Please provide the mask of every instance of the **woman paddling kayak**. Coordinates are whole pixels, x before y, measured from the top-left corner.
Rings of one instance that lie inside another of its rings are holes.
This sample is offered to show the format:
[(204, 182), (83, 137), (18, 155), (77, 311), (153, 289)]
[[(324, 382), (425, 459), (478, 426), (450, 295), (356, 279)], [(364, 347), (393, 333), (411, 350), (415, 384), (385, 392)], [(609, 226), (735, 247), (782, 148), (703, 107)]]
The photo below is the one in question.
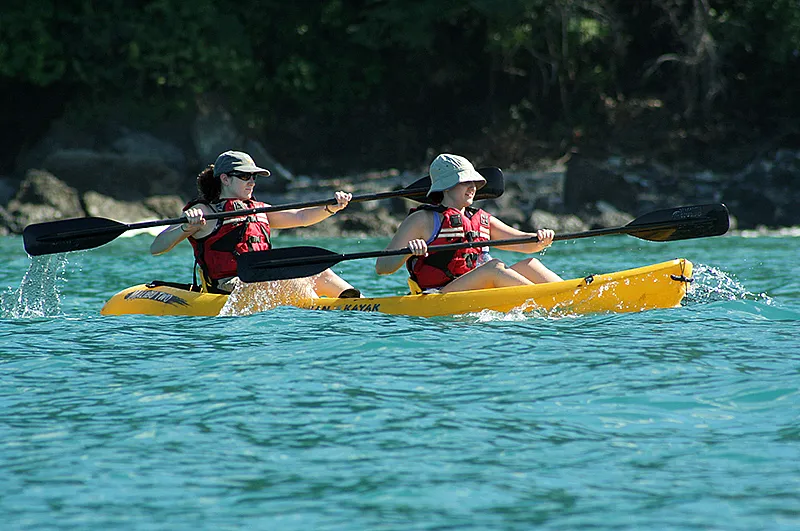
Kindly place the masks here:
[(487, 248), (470, 248), (447, 252), (427, 253), (428, 246), (471, 241), (481, 241), (536, 236), (539, 241), (498, 248), (524, 253), (536, 253), (551, 245), (555, 236), (552, 230), (542, 229), (533, 234), (514, 229), (481, 209), (472, 208), (475, 192), (487, 182), (465, 157), (441, 153), (430, 166), (431, 187), (429, 193), (442, 192), (443, 198), (439, 205), (424, 205), (415, 210), (403, 221), (386, 249), (391, 250), (408, 248), (414, 253), (410, 258), (406, 255), (381, 257), (376, 260), (376, 272), (382, 276), (396, 271), (405, 263), (409, 271), (412, 290), (425, 292), (436, 291), (443, 293), (500, 287), (516, 286), (561, 281), (561, 277), (534, 258), (522, 260), (509, 267), (499, 260), (490, 258)]
[[(196, 261), (200, 269), (202, 289), (214, 293), (230, 293), (235, 286), (237, 277), (236, 256), (246, 252), (270, 250), (272, 246), (270, 232), (272, 228), (280, 229), (309, 226), (320, 222), (347, 207), (353, 195), (342, 191), (335, 192), (336, 205), (281, 211), (220, 219), (211, 224), (206, 223), (205, 216), (214, 212), (243, 210), (268, 206), (253, 199), (253, 192), (258, 176), (270, 176), (269, 170), (257, 166), (250, 155), (237, 151), (226, 151), (198, 175), (197, 184), (200, 197), (183, 207), (188, 223), (172, 225), (157, 235), (150, 248), (151, 255), (166, 253), (187, 237), (193, 247)], [(331, 270), (328, 269), (313, 279), (313, 289), (320, 296), (337, 297), (341, 296), (358, 297), (361, 293)]]

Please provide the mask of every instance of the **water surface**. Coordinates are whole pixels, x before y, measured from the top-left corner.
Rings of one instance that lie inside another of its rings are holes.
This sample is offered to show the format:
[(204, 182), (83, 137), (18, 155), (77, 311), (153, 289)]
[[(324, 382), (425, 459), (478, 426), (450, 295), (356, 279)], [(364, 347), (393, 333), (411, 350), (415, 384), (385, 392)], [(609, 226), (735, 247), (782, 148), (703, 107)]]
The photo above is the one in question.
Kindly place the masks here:
[[(540, 259), (567, 279), (683, 257), (694, 262), (696, 281), (682, 308), (621, 315), (535, 316), (489, 312), (456, 317), (423, 318), (307, 311), (288, 308), (242, 317), (202, 318), (98, 315), (104, 301), (123, 287), (155, 279), (190, 281), (191, 253), (188, 244), (160, 258), (147, 255), (150, 237), (120, 238), (98, 250), (28, 259), (17, 236), (0, 239), (2, 285), (0, 420), (0, 513), (9, 529), (535, 529), (797, 529), (800, 525), (800, 342), (797, 338), (800, 319), (800, 238), (778, 234), (756, 237), (732, 236), (656, 244), (624, 235), (557, 243)], [(404, 293), (405, 276), (376, 277), (368, 261), (341, 262), (335, 269), (369, 296)], [(279, 245), (315, 245), (346, 253), (381, 249), (386, 242), (379, 239), (303, 240), (279, 236)], [(498, 252), (508, 262), (520, 255)]]

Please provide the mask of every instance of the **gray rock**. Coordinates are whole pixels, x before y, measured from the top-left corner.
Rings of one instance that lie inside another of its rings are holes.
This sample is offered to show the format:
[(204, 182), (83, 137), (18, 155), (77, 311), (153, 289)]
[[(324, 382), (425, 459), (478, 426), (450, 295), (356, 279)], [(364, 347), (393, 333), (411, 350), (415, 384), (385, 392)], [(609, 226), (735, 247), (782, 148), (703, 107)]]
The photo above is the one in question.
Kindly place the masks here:
[(509, 226), (522, 230), (527, 230), (530, 228), (528, 222), (530, 216), (525, 213), (522, 208), (519, 208), (510, 206), (496, 212), (491, 212), (494, 216), (500, 219)]
[(51, 205), (22, 203), (24, 204), (15, 205), (8, 213), (12, 219), (7, 226), (8, 230), (15, 233), (22, 233), (25, 227), (31, 224), (47, 222), (55, 220), (77, 217), (82, 217), (79, 215), (65, 214), (64, 212)]
[(332, 217), (317, 224), (306, 227), (279, 230), (279, 234), (292, 234), (305, 237), (335, 237), (341, 235), (360, 237), (389, 236), (393, 235), (403, 218), (390, 215), (386, 209), (378, 209), (371, 212), (351, 212), (349, 208), (347, 210), (339, 213)]
[(123, 201), (137, 201), (153, 195), (173, 194), (187, 187), (187, 179), (162, 162), (154, 161), (149, 158), (140, 156), (128, 156), (111, 153), (101, 153), (80, 149), (68, 149), (54, 152), (42, 163), (42, 167), (81, 193), (92, 191)]
[(241, 133), (231, 113), (221, 103), (213, 101), (212, 97), (206, 97), (199, 102), (199, 110), (191, 127), (191, 136), (195, 149), (200, 160), (204, 161), (203, 166), (212, 163), (220, 153), (230, 150), (237, 150), (246, 152), (251, 155), (259, 166), (269, 169), (272, 174), (266, 183), (264, 189), (279, 193), (285, 192), (289, 184), (294, 178), (293, 174), (272, 156), (262, 143)]
[(634, 219), (634, 216), (619, 210), (609, 203), (604, 201), (597, 201), (592, 205), (588, 205), (583, 211), (580, 216), (588, 226), (591, 229), (614, 227), (624, 226)]
[(42, 162), (54, 152), (66, 149), (83, 149), (94, 150), (99, 148), (100, 143), (96, 135), (85, 126), (73, 123), (67, 119), (59, 119), (53, 123), (47, 133), (29, 149), (22, 152), (17, 159), (15, 174), (24, 175), (29, 169), (42, 168)]
[(747, 229), (763, 225), (767, 227), (794, 226), (800, 225), (800, 189), (800, 151), (779, 150), (769, 158), (755, 160), (741, 171), (734, 174), (727, 180), (722, 199), (736, 216), (740, 228)]
[(128, 157), (148, 159), (170, 167), (180, 174), (187, 174), (186, 163), (186, 158), (183, 152), (175, 145), (160, 139), (151, 134), (145, 132), (131, 131), (124, 127), (122, 136), (112, 141), (111, 146), (116, 153)]
[(96, 192), (90, 191), (83, 195), (86, 212), (90, 216), (109, 218), (122, 223), (133, 223), (155, 219), (159, 216), (140, 202), (119, 201)]
[(213, 162), (220, 153), (240, 146), (243, 140), (235, 125), (233, 117), (220, 103), (214, 102), (211, 97), (198, 99), (199, 110), (191, 127), (191, 136), (197, 156), (204, 166)]
[(150, 211), (154, 212), (159, 219), (163, 219), (176, 218), (182, 216), (182, 210), (186, 203), (181, 197), (174, 195), (167, 195), (163, 196), (153, 196), (145, 199), (144, 204)]
[(19, 181), (9, 178), (4, 177), (0, 179), (0, 205), (7, 205), (10, 200), (15, 196), (19, 188)]
[(66, 218), (81, 217), (85, 215), (79, 195), (75, 189), (67, 185), (51, 174), (37, 170), (31, 170), (27, 174), (14, 198), (7, 205), (7, 220), (3, 223), (12, 232), (19, 233), (28, 225), (32, 223), (38, 223)]
[(264, 167), (270, 170), (271, 174), (269, 181), (270, 186), (277, 191), (283, 192), (288, 188), (289, 184), (294, 178), (293, 174), (273, 157), (260, 142), (248, 138), (245, 141), (243, 150), (251, 155), (260, 167)]
[(580, 232), (588, 230), (589, 226), (578, 217), (572, 214), (566, 215), (560, 215), (541, 210), (534, 210), (528, 220), (529, 230), (533, 230), (545, 228), (554, 230), (556, 234)]
[(39, 170), (30, 170), (21, 184), (14, 198), (9, 202), (8, 210), (12, 211), (24, 204), (49, 206), (62, 213), (64, 217), (75, 217), (84, 215), (84, 211), (81, 205), (78, 191), (48, 172)]
[[(633, 179), (632, 174), (624, 167), (611, 169), (609, 165), (598, 161), (589, 160), (584, 157), (574, 157), (568, 164), (564, 184), (564, 204), (567, 211), (576, 212), (599, 200), (605, 201), (624, 210), (636, 208), (637, 196), (641, 190), (642, 178)], [(627, 173), (629, 180), (624, 179)]]

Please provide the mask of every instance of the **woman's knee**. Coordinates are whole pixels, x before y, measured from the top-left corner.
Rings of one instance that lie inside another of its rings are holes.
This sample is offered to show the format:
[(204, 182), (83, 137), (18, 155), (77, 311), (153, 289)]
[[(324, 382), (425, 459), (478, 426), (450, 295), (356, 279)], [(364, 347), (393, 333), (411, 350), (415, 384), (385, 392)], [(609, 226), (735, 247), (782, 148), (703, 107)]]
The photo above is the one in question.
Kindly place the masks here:
[(515, 263), (511, 268), (517, 271), (524, 271), (526, 270), (539, 272), (543, 271), (547, 269), (542, 262), (535, 258), (528, 258)]
[(506, 266), (501, 260), (494, 258), (482, 265), (481, 268), (487, 268), (487, 270), (502, 270), (506, 269)]
[(535, 258), (529, 258), (514, 264), (511, 269), (513, 269), (533, 282), (537, 283), (558, 281), (562, 280), (558, 275), (550, 270), (541, 262)]

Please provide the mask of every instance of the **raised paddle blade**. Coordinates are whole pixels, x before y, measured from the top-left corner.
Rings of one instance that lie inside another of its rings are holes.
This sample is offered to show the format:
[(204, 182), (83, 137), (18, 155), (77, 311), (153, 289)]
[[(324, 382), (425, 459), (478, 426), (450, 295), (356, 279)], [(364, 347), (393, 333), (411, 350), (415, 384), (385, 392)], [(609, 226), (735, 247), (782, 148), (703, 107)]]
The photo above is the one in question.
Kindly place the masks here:
[(496, 167), (489, 167), (485, 168), (481, 168), (477, 170), (487, 181), (485, 185), (476, 192), (475, 200), (492, 199), (502, 196), (504, 192), (504, 176), (502, 170)]
[(725, 234), (728, 230), (730, 225), (728, 208), (723, 204), (702, 204), (655, 211), (639, 217), (625, 226), (626, 233), (645, 240), (664, 242), (716, 236)]
[(59, 253), (88, 249), (100, 246), (111, 241), (127, 230), (129, 226), (115, 221), (103, 218), (88, 217), (86, 218), (75, 218), (28, 225), (23, 231), (23, 241), (26, 252), (31, 256)]
[(279, 248), (264, 251), (244, 253), (237, 257), (237, 276), (244, 282), (259, 282), (284, 279), (309, 277), (320, 273), (345, 259), (345, 255), (335, 253), (319, 247), (303, 246)]

